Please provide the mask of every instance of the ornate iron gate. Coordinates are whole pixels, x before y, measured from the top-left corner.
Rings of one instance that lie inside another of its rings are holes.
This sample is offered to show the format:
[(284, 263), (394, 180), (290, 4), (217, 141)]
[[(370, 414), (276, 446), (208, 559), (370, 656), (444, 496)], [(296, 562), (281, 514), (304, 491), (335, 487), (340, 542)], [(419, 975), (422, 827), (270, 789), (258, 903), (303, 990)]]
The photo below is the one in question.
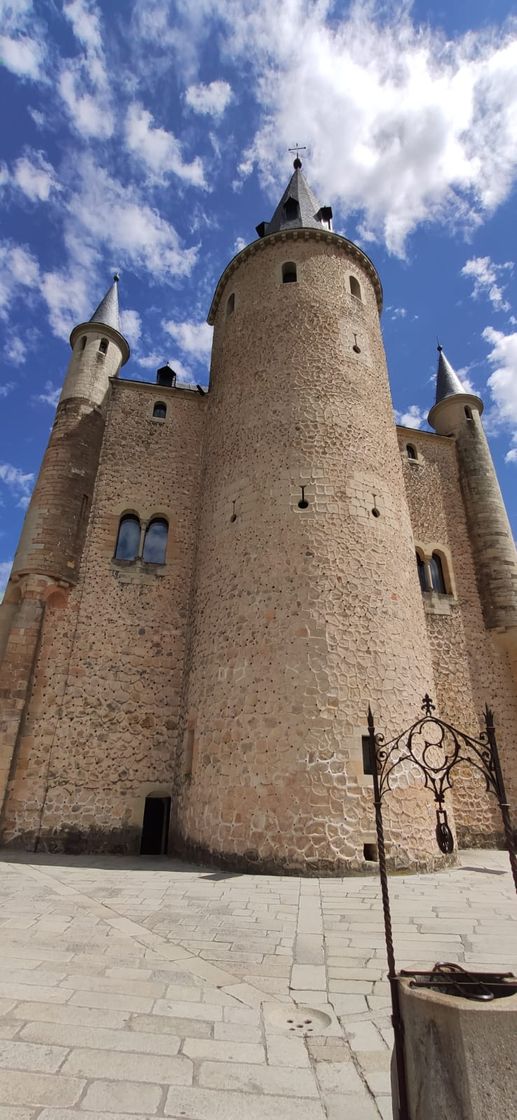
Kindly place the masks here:
[(517, 893), (517, 863), (515, 843), (497, 745), (492, 711), (486, 705), (484, 713), (485, 729), (478, 738), (470, 736), (434, 715), (435, 706), (427, 693), (422, 704), (424, 715), (398, 736), (386, 743), (382, 734), (376, 732), (372, 710), (368, 707), (368, 724), (371, 754), (374, 760), (373, 771), (374, 798), (381, 890), (390, 988), (399, 1099), (399, 1120), (409, 1120), (403, 1029), (400, 1011), (399, 982), (395, 961), (382, 811), (383, 798), (392, 788), (393, 774), (401, 767), (415, 766), (422, 776), (424, 786), (433, 794), (436, 810), (436, 837), (438, 846), (446, 855), (454, 850), (454, 839), (448, 821), (444, 795), (452, 788), (455, 767), (467, 764), (475, 768), (484, 778), (487, 791), (495, 795), (499, 804), (510, 863)]

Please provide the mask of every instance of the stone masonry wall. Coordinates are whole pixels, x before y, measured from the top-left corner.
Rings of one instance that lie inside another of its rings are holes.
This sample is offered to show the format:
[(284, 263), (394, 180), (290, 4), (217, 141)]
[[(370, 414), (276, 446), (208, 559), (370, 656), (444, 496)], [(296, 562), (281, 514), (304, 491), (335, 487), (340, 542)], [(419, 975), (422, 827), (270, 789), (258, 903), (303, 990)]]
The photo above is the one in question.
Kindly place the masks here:
[[(486, 702), (493, 708), (507, 790), (517, 816), (517, 756), (515, 748), (515, 729), (517, 725), (517, 691), (507, 658), (485, 626), (461, 490), (455, 439), (411, 430), (399, 429), (398, 434), (415, 541), (429, 557), (434, 550), (442, 554), (451, 593), (447, 597), (425, 594), (426, 619), (433, 658), (439, 713), (462, 730), (477, 736), (482, 728), (481, 715)], [(459, 838), (464, 845), (492, 843), (501, 836), (501, 824), (495, 798), (486, 794), (483, 781), (471, 770), (466, 768), (457, 782), (454, 793), (455, 817)], [(407, 458), (407, 443), (417, 449), (417, 462)]]
[[(229, 277), (216, 314), (200, 532), (181, 773), (180, 840), (188, 850), (234, 865), (309, 872), (364, 868), (363, 845), (375, 842), (371, 779), (363, 774), (361, 743), (370, 701), (380, 729), (392, 734), (416, 716), (424, 691), (433, 689), (433, 677), (392, 410), (376, 300), (369, 273), (350, 245), (334, 236), (284, 235), (255, 244)], [(431, 865), (436, 856), (434, 814), (422, 792), (409, 784), (386, 808), (390, 858), (398, 865)], [(298, 264), (297, 283), (282, 284), (281, 265), (288, 260)], [(349, 293), (351, 275), (360, 280), (362, 301)], [(302, 485), (309, 508), (299, 509)]]
[[(54, 849), (126, 851), (138, 850), (145, 798), (148, 793), (170, 794), (179, 714), (191, 575), (194, 559), (202, 435), (206, 399), (189, 391), (114, 380), (94, 500), (77, 588), (56, 594), (47, 605), (34, 686), (3, 822), (3, 842)], [(129, 510), (137, 512), (144, 522), (156, 515), (167, 517), (170, 528), (165, 566), (112, 561), (120, 515)], [(152, 406), (157, 399), (167, 402), (166, 420), (152, 419)]]

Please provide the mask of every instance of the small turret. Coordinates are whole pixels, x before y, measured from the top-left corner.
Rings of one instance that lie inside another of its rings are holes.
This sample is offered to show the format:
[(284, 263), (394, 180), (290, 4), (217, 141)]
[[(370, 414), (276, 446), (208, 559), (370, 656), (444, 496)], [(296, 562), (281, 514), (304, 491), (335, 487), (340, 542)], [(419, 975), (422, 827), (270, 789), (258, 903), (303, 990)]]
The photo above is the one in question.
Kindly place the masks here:
[(517, 555), (509, 522), (482, 423), (483, 402), (479, 396), (466, 390), (439, 345), (436, 400), (428, 416), (429, 423), (439, 434), (455, 436), (456, 442), (462, 491), (476, 570), (477, 583), (487, 629), (493, 631), (502, 645), (514, 660), (517, 650)]
[(93, 493), (104, 430), (106, 408), (111, 378), (116, 376), (129, 357), (129, 345), (120, 331), (118, 300), (118, 275), (89, 320), (74, 327), (70, 337), (72, 353), (49, 442), (25, 520), (11, 575), (17, 579), (30, 572), (70, 583), (76, 582)]

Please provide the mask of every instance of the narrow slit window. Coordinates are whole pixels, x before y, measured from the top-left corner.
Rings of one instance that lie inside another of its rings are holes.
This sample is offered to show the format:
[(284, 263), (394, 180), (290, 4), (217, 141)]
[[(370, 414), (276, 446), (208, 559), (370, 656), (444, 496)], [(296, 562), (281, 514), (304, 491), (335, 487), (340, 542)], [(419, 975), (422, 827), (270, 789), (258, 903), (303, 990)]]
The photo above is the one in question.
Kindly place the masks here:
[(235, 307), (235, 295), (233, 292), (228, 298), (226, 309), (226, 316), (233, 314)]
[(282, 279), (283, 283), (292, 283), (297, 282), (297, 265), (293, 262), (287, 262), (282, 265)]
[(87, 336), (82, 336), (80, 344), (80, 349), (83, 350), (85, 349), (87, 340)]
[(361, 287), (358, 281), (355, 276), (350, 276), (350, 290), (352, 295), (362, 301)]
[(417, 551), (416, 553), (416, 559), (417, 567), (421, 590), (422, 592), (426, 592), (429, 589), (427, 585), (427, 578), (425, 562), (421, 556)]
[(417, 460), (417, 456), (415, 447), (409, 443), (406, 447), (407, 456), (409, 460), (415, 461)]
[(105, 337), (100, 340), (99, 347), (99, 352), (102, 354), (107, 354), (108, 348), (108, 341)]
[(140, 540), (140, 520), (134, 515), (124, 515), (120, 521), (115, 552), (115, 559), (129, 561), (135, 560), (138, 556)]
[(473, 419), (472, 409), (468, 406), (464, 406), (464, 412), (467, 420), (468, 420), (472, 421)]
[(430, 568), (432, 584), (432, 589), (441, 594), (445, 594), (447, 593), (442, 560), (439, 554), (435, 552), (433, 552), (430, 562)]
[(160, 419), (165, 419), (167, 410), (165, 403), (158, 400), (154, 405), (153, 412), (153, 417)]
[(147, 563), (156, 564), (165, 564), (168, 534), (168, 522), (163, 518), (156, 518), (149, 522), (145, 534), (143, 552), (143, 561)]
[(374, 753), (369, 735), (364, 735), (362, 738), (362, 750), (363, 772), (366, 775), (373, 775), (374, 771), (375, 759)]

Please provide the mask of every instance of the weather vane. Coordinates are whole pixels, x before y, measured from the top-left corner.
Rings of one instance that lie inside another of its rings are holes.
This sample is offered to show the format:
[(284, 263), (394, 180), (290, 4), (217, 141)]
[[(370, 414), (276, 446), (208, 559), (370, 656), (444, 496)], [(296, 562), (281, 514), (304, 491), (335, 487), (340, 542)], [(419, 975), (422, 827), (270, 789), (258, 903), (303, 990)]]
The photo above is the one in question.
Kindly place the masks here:
[(287, 150), (292, 153), (296, 153), (296, 160), (299, 160), (299, 152), (307, 150), (305, 146), (301, 146), (297, 144)]

